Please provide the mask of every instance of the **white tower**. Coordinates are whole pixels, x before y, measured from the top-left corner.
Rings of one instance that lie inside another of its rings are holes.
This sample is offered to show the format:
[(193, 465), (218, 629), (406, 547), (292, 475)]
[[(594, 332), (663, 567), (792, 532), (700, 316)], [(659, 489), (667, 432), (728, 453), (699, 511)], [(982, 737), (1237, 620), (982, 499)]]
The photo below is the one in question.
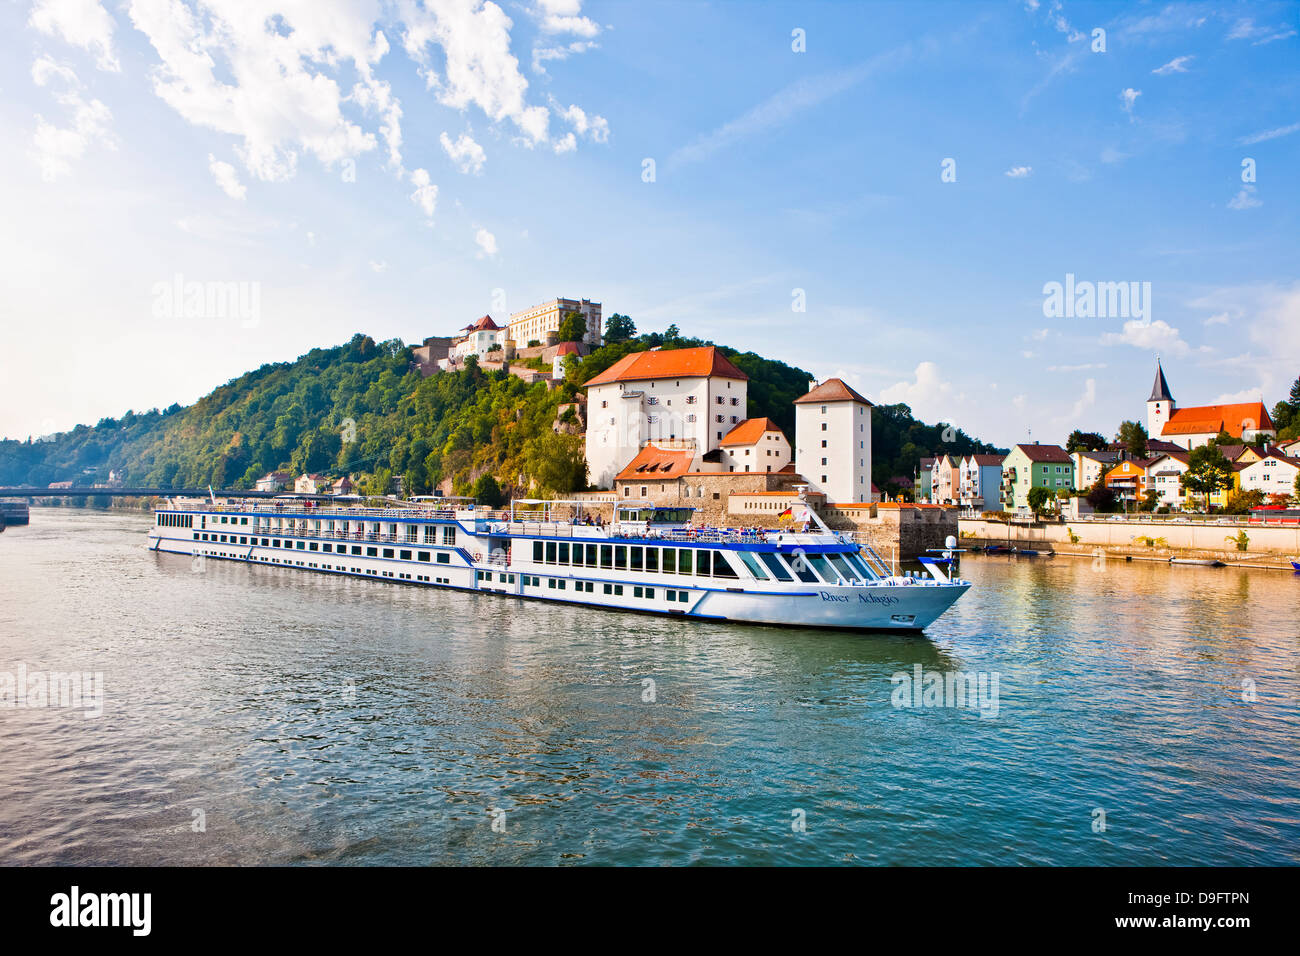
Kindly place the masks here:
[(871, 503), (871, 402), (836, 377), (813, 387), (806, 395), (795, 400), (796, 428), (796, 469), (812, 490), (822, 492), (829, 503)]
[(1148, 417), (1147, 426), (1148, 436), (1152, 439), (1159, 439), (1175, 408), (1175, 403), (1169, 389), (1158, 358), (1157, 361), (1157, 370), (1151, 394), (1146, 404)]

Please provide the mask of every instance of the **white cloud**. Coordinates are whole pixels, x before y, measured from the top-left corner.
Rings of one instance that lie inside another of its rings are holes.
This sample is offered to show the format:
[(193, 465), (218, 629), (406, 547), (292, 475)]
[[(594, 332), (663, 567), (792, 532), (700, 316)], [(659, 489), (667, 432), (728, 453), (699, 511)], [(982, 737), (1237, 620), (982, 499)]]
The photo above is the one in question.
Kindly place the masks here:
[(1097, 392), (1095, 379), (1089, 377), (1085, 382), (1084, 394), (1074, 403), (1068, 416), (1068, 420), (1073, 421), (1079, 420), (1087, 409), (1095, 405)]
[(1119, 94), (1124, 112), (1131, 116), (1133, 108), (1137, 99), (1141, 95), (1141, 91), (1130, 88), (1126, 88)]
[(1223, 393), (1216, 397), (1208, 404), (1232, 404), (1249, 402), (1262, 401), (1261, 397), (1264, 391), (1261, 387), (1256, 386), (1229, 393)]
[(1253, 41), (1253, 45), (1261, 45), (1288, 38), (1296, 35), (1297, 31), (1293, 28), (1286, 26), (1276, 28), (1264, 26), (1255, 26), (1253, 18), (1239, 19), (1227, 35), (1227, 40), (1246, 39)]
[(575, 151), (577, 147), (577, 141), (574, 132), (569, 132), (563, 137), (555, 141), (553, 146), (555, 153), (562, 154)]
[(1185, 64), (1194, 59), (1194, 55), (1185, 55), (1176, 57), (1165, 64), (1151, 71), (1156, 75), (1167, 75), (1173, 73), (1183, 73), (1187, 72)]
[(121, 69), (113, 48), (114, 21), (98, 0), (35, 0), (28, 22), (35, 29), (47, 35), (60, 37), (69, 44), (95, 54), (99, 69), (116, 72)]
[[(528, 82), (519, 71), (517, 59), (510, 53), (510, 19), (496, 3), (459, 0), (429, 0), (420, 7), (411, 0), (401, 0), (399, 8), (406, 27), (403, 37), (404, 49), (419, 65), (429, 88), (435, 90), (440, 103), (462, 110), (476, 105), (493, 121), (509, 120), (522, 132), (524, 144), (531, 145), (548, 141), (549, 110), (541, 106), (529, 106), (526, 101)], [(444, 55), (442, 76), (435, 71), (428, 49), (431, 44), (441, 45)]]
[(916, 366), (913, 381), (900, 381), (881, 390), (878, 397), (882, 404), (906, 403), (913, 411), (914, 415), (922, 420), (951, 422), (954, 417), (953, 387), (951, 383), (943, 380), (938, 365), (930, 361), (923, 361)]
[(1107, 332), (1101, 336), (1101, 345), (1128, 345), (1149, 351), (1156, 351), (1180, 356), (1190, 353), (1190, 347), (1181, 337), (1178, 329), (1170, 326), (1162, 320), (1147, 322), (1135, 319), (1124, 322), (1122, 333)]
[(209, 154), (209, 168), (218, 186), (232, 199), (243, 200), (246, 195), (246, 186), (240, 183), (235, 168), (231, 164), (217, 160), (213, 154)]
[(598, 24), (586, 17), (580, 16), (581, 8), (581, 0), (538, 0), (537, 7), (534, 12), (539, 21), (539, 28), (546, 34), (568, 33), (588, 38), (594, 37), (601, 31)]
[(562, 46), (534, 47), (532, 57), (532, 68), (535, 73), (546, 75), (547, 71), (544, 65), (546, 61), (566, 61), (570, 56), (583, 53), (599, 46), (594, 41), (576, 40)]
[(40, 167), (43, 180), (53, 181), (71, 172), (72, 162), (81, 158), (92, 145), (98, 144), (111, 149), (115, 147), (110, 130), (111, 112), (105, 104), (97, 99), (88, 100), (82, 96), (78, 79), (73, 69), (42, 56), (33, 65), (31, 73), (34, 82), (43, 88), (55, 80), (71, 88), (54, 94), (54, 99), (70, 113), (71, 123), (64, 127), (53, 124), (39, 114), (35, 117), (36, 127), (33, 137), (34, 157)]
[(1255, 197), (1256, 186), (1246, 185), (1227, 203), (1228, 208), (1235, 210), (1244, 210), (1261, 206), (1263, 202)]
[(823, 73), (795, 81), (738, 117), (725, 123), (673, 152), (668, 161), (673, 167), (701, 161), (736, 142), (778, 126), (829, 99), (859, 84), (875, 73), (896, 65), (911, 54), (910, 44), (899, 49), (879, 54), (851, 68), (831, 73)]
[(498, 248), (495, 236), (484, 228), (479, 228), (476, 233), (475, 240), (480, 249), (477, 258), (492, 257), (498, 253)]
[(1102, 163), (1110, 165), (1120, 162), (1128, 156), (1114, 147), (1106, 147), (1101, 152), (1099, 158)]
[(1239, 142), (1242, 145), (1250, 145), (1288, 135), (1295, 132), (1300, 131), (1300, 123), (1296, 123), (1285, 127), (1280, 127), (1265, 131), (1240, 139)]
[(1032, 167), (1028, 166), (1016, 166), (1005, 171), (1004, 175), (1011, 178), (1028, 178), (1032, 173)]
[(431, 183), (429, 173), (424, 168), (418, 168), (410, 175), (411, 183), (417, 187), (409, 198), (423, 211), (426, 218), (432, 221), (436, 207), (438, 187)]
[(161, 61), (153, 76), (154, 92), (190, 123), (241, 138), (237, 150), (251, 175), (266, 181), (283, 181), (295, 175), (299, 153), (308, 151), (327, 166), (374, 149), (376, 137), (342, 114), (343, 95), (335, 76), (341, 63), (350, 61), (361, 79), (352, 92), (359, 106), (382, 110), (392, 158), (400, 141), (399, 113), (385, 84), (375, 81), (370, 67), (389, 49), (381, 34), (371, 34), (371, 24), (379, 8), (371, 3), (350, 3), (345, 0), (322, 0), (270, 16), (264, 7), (235, 0), (204, 0), (200, 13), (177, 0), (130, 0), (129, 14), (134, 25), (149, 38)]
[(453, 142), (445, 131), (440, 134), (440, 143), (449, 157), (457, 166), (461, 173), (477, 175), (481, 174), (486, 158), (485, 150), (470, 136), (463, 133)]
[(562, 109), (552, 97), (552, 104), (557, 114), (570, 125), (578, 137), (587, 136), (592, 142), (603, 143), (608, 142), (609, 132), (609, 125), (605, 118), (594, 114), (589, 116), (583, 109), (576, 105), (571, 105), (566, 109)]
[(1224, 324), (1228, 324), (1232, 317), (1228, 312), (1224, 311), (1215, 314), (1204, 320), (1204, 325), (1208, 326)]
[(384, 273), (388, 268), (388, 264), (384, 261), (369, 260), (369, 265), (372, 271), (376, 273)]

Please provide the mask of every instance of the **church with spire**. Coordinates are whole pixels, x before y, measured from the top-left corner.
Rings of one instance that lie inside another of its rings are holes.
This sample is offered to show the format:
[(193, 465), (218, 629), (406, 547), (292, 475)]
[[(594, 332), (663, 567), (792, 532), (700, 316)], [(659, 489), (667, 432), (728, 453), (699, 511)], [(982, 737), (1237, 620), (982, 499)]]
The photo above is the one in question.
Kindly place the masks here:
[(1147, 430), (1150, 438), (1171, 442), (1188, 449), (1202, 445), (1224, 432), (1246, 445), (1277, 437), (1276, 429), (1262, 401), (1179, 408), (1172, 395), (1159, 359), (1157, 367), (1151, 394), (1147, 401)]

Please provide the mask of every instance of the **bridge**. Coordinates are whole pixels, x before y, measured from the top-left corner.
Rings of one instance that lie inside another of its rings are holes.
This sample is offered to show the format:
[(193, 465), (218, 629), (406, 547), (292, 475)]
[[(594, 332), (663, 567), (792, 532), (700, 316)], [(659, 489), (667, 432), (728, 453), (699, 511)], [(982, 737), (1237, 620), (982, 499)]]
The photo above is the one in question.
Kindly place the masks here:
[[(57, 488), (22, 487), (0, 488), (0, 498), (63, 497), (101, 496), (116, 497), (197, 497), (207, 499), (210, 493), (209, 489), (191, 489), (128, 487), (79, 487)], [(256, 490), (216, 490), (211, 493), (219, 498), (235, 497), (240, 498), (272, 498), (288, 496), (300, 499), (333, 500), (332, 496), (257, 491)]]

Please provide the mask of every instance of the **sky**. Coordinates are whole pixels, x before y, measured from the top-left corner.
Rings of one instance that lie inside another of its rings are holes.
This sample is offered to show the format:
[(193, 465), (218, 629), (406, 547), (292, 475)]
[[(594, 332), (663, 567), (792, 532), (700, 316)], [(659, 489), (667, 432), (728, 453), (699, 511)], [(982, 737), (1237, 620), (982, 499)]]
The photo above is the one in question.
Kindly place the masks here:
[(951, 423), (990, 443), (1061, 442), (1073, 428), (1113, 435), (1121, 419), (1143, 419), (1158, 354), (1179, 405), (1285, 397), (1300, 366), (1300, 4), (1107, 2), (689, 3), (574, 0), (40, 0), (0, 5), (0, 437), (25, 438), (196, 398), (248, 370), (365, 334), (409, 342), (452, 333), (486, 312), (497, 319), (556, 296), (592, 298), (651, 332), (668, 327), (845, 380), (875, 402), (907, 402), (923, 421)]

